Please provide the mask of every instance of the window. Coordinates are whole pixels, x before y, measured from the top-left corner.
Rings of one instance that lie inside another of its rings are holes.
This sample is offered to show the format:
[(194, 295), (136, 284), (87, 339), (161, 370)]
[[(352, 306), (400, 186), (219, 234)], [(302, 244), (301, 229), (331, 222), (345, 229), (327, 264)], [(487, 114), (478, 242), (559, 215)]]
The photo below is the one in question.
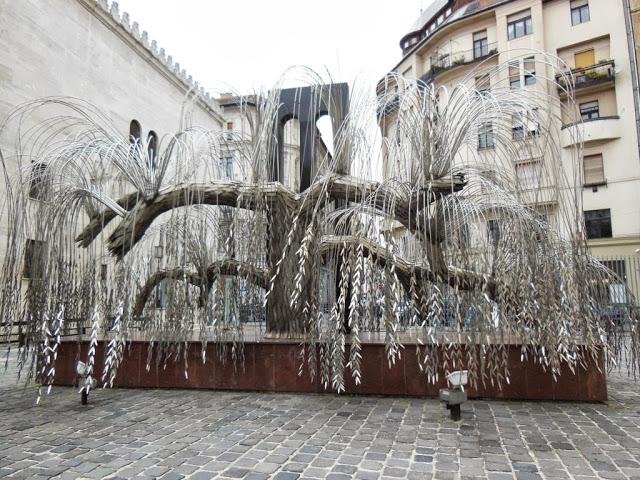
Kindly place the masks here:
[(537, 107), (526, 112), (523, 118), (523, 123), (525, 127), (525, 131), (526, 135), (533, 136), (538, 134), (540, 130), (539, 112)]
[(220, 175), (228, 179), (233, 179), (233, 157), (229, 156), (231, 157), (226, 157), (220, 161)]
[(580, 52), (574, 54), (575, 66), (576, 69), (583, 68), (591, 66), (595, 64), (595, 54), (594, 49), (591, 49)]
[(108, 277), (108, 265), (106, 264), (101, 264), (101, 270), (100, 277), (102, 282), (106, 282)]
[(158, 137), (156, 133), (152, 129), (148, 135), (148, 143), (147, 147), (150, 166), (154, 171), (157, 165), (156, 165), (158, 142)]
[(597, 100), (589, 102), (583, 103), (579, 105), (581, 118), (584, 121), (594, 120), (599, 118), (599, 102)]
[(32, 164), (29, 193), (29, 197), (36, 200), (46, 200), (48, 195), (48, 186), (46, 176), (47, 165), (44, 163), (38, 162)]
[(479, 128), (478, 133), (478, 150), (483, 149), (490, 148), (494, 147), (494, 141), (492, 125), (490, 122), (486, 124), (482, 124)]
[(474, 59), (481, 58), (488, 55), (488, 45), (487, 30), (482, 30), (484, 31), (477, 32), (473, 34), (473, 41)]
[(612, 236), (611, 216), (610, 209), (601, 209), (599, 210), (594, 210), (584, 211), (584, 215), (587, 238), (590, 239), (607, 238), (611, 238)]
[(509, 77), (510, 87), (513, 89), (518, 89), (521, 87), (520, 74), (520, 70), (519, 61), (514, 61), (509, 63)]
[(537, 161), (533, 162), (528, 162), (518, 163), (515, 165), (516, 169), (516, 175), (520, 188), (525, 190), (538, 188), (542, 174), (541, 163)]
[(129, 140), (132, 145), (135, 144), (139, 143), (141, 138), (141, 128), (140, 124), (137, 120), (133, 119), (135, 120), (131, 120), (130, 125), (129, 136)]
[(437, 21), (437, 25), (439, 25), (443, 23), (444, 19), (444, 14), (440, 14), (442, 15), (438, 16)]
[(488, 239), (490, 244), (497, 244), (500, 238), (500, 228), (499, 224), (497, 220), (488, 220), (487, 225), (487, 233)]
[(571, 0), (571, 18), (573, 26), (584, 23), (590, 21), (590, 14), (589, 9), (588, 0)]
[(42, 271), (42, 263), (44, 260), (45, 248), (45, 242), (37, 240), (29, 239), (26, 241), (25, 248), (23, 274), (23, 278), (40, 278)]
[(169, 301), (169, 283), (168, 279), (164, 279), (158, 283), (155, 288), (154, 303), (154, 308), (167, 308)]
[(584, 186), (600, 185), (605, 183), (603, 163), (603, 159), (601, 154), (592, 155), (584, 156), (583, 160), (584, 182)]
[(508, 40), (511, 40), (525, 36), (533, 33), (532, 20), (530, 13), (530, 9), (517, 14), (511, 15), (507, 18), (507, 22)]
[(484, 74), (475, 78), (475, 87), (480, 95), (485, 96), (490, 93), (490, 74)]
[(536, 83), (535, 68), (535, 57), (531, 56), (524, 59), (523, 63), (524, 69), (524, 81), (525, 85), (532, 85)]
[(512, 138), (515, 140), (521, 140), (525, 138), (524, 125), (523, 121), (520, 115), (514, 115), (512, 118)]
[(233, 135), (234, 123), (231, 121), (230, 121), (226, 123), (226, 138), (229, 140), (233, 139)]

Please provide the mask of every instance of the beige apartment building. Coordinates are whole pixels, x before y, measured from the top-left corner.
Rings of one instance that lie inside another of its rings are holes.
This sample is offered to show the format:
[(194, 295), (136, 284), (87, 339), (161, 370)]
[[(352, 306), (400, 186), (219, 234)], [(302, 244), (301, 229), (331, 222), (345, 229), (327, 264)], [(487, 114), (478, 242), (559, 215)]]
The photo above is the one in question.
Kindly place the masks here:
[[(403, 56), (391, 72), (435, 86), (450, 88), (464, 79), (468, 82), (470, 72), (479, 65), (510, 65), (504, 72), (504, 84), (525, 90), (540, 89), (553, 95), (559, 106), (556, 121), (563, 165), (567, 165), (582, 153), (580, 170), (569, 187), (580, 193), (589, 248), (595, 256), (604, 260), (620, 275), (636, 283), (640, 277), (638, 258), (640, 254), (640, 163), (637, 121), (638, 97), (635, 49), (627, 34), (630, 22), (628, 3), (617, 0), (434, 0), (400, 41)], [(547, 79), (569, 69), (573, 80), (559, 75), (559, 82), (572, 81), (575, 109), (571, 109), (566, 92), (547, 81), (536, 81), (536, 73), (544, 72)], [(552, 222), (561, 200), (552, 196), (544, 204), (544, 214)], [(388, 135), (394, 111), (388, 108), (379, 120), (383, 135)], [(555, 71), (549, 71), (548, 60), (559, 57)], [(385, 176), (390, 176), (391, 167), (386, 161), (383, 168)], [(479, 85), (476, 77), (476, 90), (487, 89), (493, 85)], [(521, 166), (520, 159), (514, 159), (514, 168)]]

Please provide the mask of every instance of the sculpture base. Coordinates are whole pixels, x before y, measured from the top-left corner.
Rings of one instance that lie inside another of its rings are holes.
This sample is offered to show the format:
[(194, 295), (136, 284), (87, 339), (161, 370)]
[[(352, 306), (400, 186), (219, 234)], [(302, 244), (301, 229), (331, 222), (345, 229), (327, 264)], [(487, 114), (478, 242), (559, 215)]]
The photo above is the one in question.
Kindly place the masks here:
[[(331, 392), (324, 388), (318, 375), (312, 380), (306, 366), (300, 375), (300, 342), (281, 340), (244, 342), (244, 362), (234, 364), (229, 353), (224, 363), (218, 356), (218, 344), (208, 343), (206, 353), (206, 363), (202, 362), (201, 343), (187, 342), (186, 370), (183, 354), (175, 362), (173, 358), (156, 365), (155, 353), (149, 371), (146, 370), (149, 341), (129, 341), (113, 387), (179, 388), (314, 393)], [(510, 383), (503, 382), (501, 388), (487, 381), (485, 386), (480, 382), (476, 388), (469, 385), (466, 392), (470, 398), (521, 400), (548, 400), (602, 402), (607, 400), (606, 374), (602, 354), (597, 363), (590, 359), (586, 368), (578, 368), (574, 374), (567, 367), (558, 381), (554, 381), (552, 375), (531, 359), (521, 361), (520, 345), (514, 344), (505, 346), (508, 352)], [(345, 394), (352, 394), (438, 397), (440, 388), (447, 387), (444, 371), (439, 373), (439, 381), (435, 384), (428, 383), (425, 375), (420, 372), (414, 345), (406, 344), (401, 357), (389, 367), (383, 343), (362, 343), (362, 375), (360, 384), (356, 385), (349, 370), (345, 368)], [(88, 341), (63, 341), (59, 348), (55, 380), (55, 385), (73, 385), (75, 381), (75, 364), (78, 358), (86, 362)], [(100, 381), (106, 341), (99, 342), (96, 354), (94, 376)]]

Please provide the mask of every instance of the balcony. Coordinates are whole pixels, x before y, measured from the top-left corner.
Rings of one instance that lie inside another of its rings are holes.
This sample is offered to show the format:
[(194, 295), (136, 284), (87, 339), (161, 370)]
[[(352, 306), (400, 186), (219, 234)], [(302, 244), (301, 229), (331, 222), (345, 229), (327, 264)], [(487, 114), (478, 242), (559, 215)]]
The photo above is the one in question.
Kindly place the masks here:
[(562, 127), (561, 136), (561, 144), (563, 148), (568, 148), (577, 145), (581, 140), (584, 144), (591, 142), (603, 142), (613, 140), (620, 138), (622, 134), (619, 116), (600, 117), (596, 119), (589, 120), (566, 125)]
[(583, 93), (590, 93), (597, 90), (614, 86), (615, 82), (615, 64), (613, 60), (606, 60), (594, 65), (580, 68), (556, 75), (556, 80), (558, 84), (558, 90), (559, 94), (563, 99), (571, 91)]
[(431, 57), (431, 68), (423, 75), (419, 79), (425, 83), (430, 83), (436, 76), (446, 71), (459, 67), (464, 66), (483, 61), (497, 53), (497, 42), (483, 45), (473, 49), (448, 53), (440, 53), (435, 56)]

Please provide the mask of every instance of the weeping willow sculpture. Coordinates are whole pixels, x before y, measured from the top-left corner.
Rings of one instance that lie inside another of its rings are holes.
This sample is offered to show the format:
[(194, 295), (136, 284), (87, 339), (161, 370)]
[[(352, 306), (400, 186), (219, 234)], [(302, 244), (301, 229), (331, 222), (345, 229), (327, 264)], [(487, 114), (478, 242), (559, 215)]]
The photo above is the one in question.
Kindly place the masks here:
[[(301, 366), (320, 376), (327, 388), (343, 391), (346, 374), (360, 382), (363, 340), (383, 339), (389, 363), (393, 363), (406, 343), (413, 343), (426, 381), (437, 382), (440, 370), (469, 369), (471, 383), (509, 381), (506, 345), (521, 344), (522, 359), (532, 357), (556, 376), (567, 366), (572, 371), (604, 352), (610, 363), (625, 358), (634, 372), (638, 365), (638, 319), (631, 316), (621, 323), (601, 314), (602, 289), (613, 275), (587, 253), (580, 203), (580, 149), (575, 149), (570, 162), (561, 162), (560, 125), (575, 105), (559, 99), (558, 88), (571, 100), (571, 78), (555, 79), (557, 61), (537, 52), (545, 69), (539, 69), (536, 89), (509, 89), (507, 68), (490, 58), (454, 87), (440, 88), (392, 75), (379, 84), (376, 101), (352, 93), (347, 115), (335, 101), (326, 82), (314, 74), (308, 83), (334, 120), (332, 152), (317, 150), (311, 184), (298, 193), (281, 184), (276, 152), (282, 152), (277, 132), (281, 87), (238, 101), (245, 132), (213, 132), (185, 124), (181, 131), (154, 144), (128, 139), (91, 105), (72, 99), (46, 99), (21, 106), (9, 116), (4, 131), (17, 133), (16, 157), (3, 158), (7, 192), (8, 239), (2, 274), (1, 311), (6, 339), (19, 323), (24, 342), (19, 361), (27, 376), (50, 386), (62, 330), (76, 324), (79, 339), (107, 338), (102, 384), (112, 385), (128, 341), (140, 337), (149, 341), (148, 369), (153, 362), (186, 361), (186, 341), (200, 340), (204, 363), (207, 342), (215, 342), (221, 355), (242, 363), (244, 338), (285, 337), (300, 339)], [(218, 161), (232, 150), (243, 179), (229, 180)], [(491, 91), (477, 89), (474, 80), (479, 75), (491, 83)], [(373, 180), (375, 168), (382, 161), (385, 171), (384, 180)], [(383, 133), (382, 140), (371, 133), (376, 117)], [(23, 281), (26, 256), (31, 279)], [(513, 165), (530, 165), (524, 176)], [(86, 363), (94, 368), (94, 347)]]

